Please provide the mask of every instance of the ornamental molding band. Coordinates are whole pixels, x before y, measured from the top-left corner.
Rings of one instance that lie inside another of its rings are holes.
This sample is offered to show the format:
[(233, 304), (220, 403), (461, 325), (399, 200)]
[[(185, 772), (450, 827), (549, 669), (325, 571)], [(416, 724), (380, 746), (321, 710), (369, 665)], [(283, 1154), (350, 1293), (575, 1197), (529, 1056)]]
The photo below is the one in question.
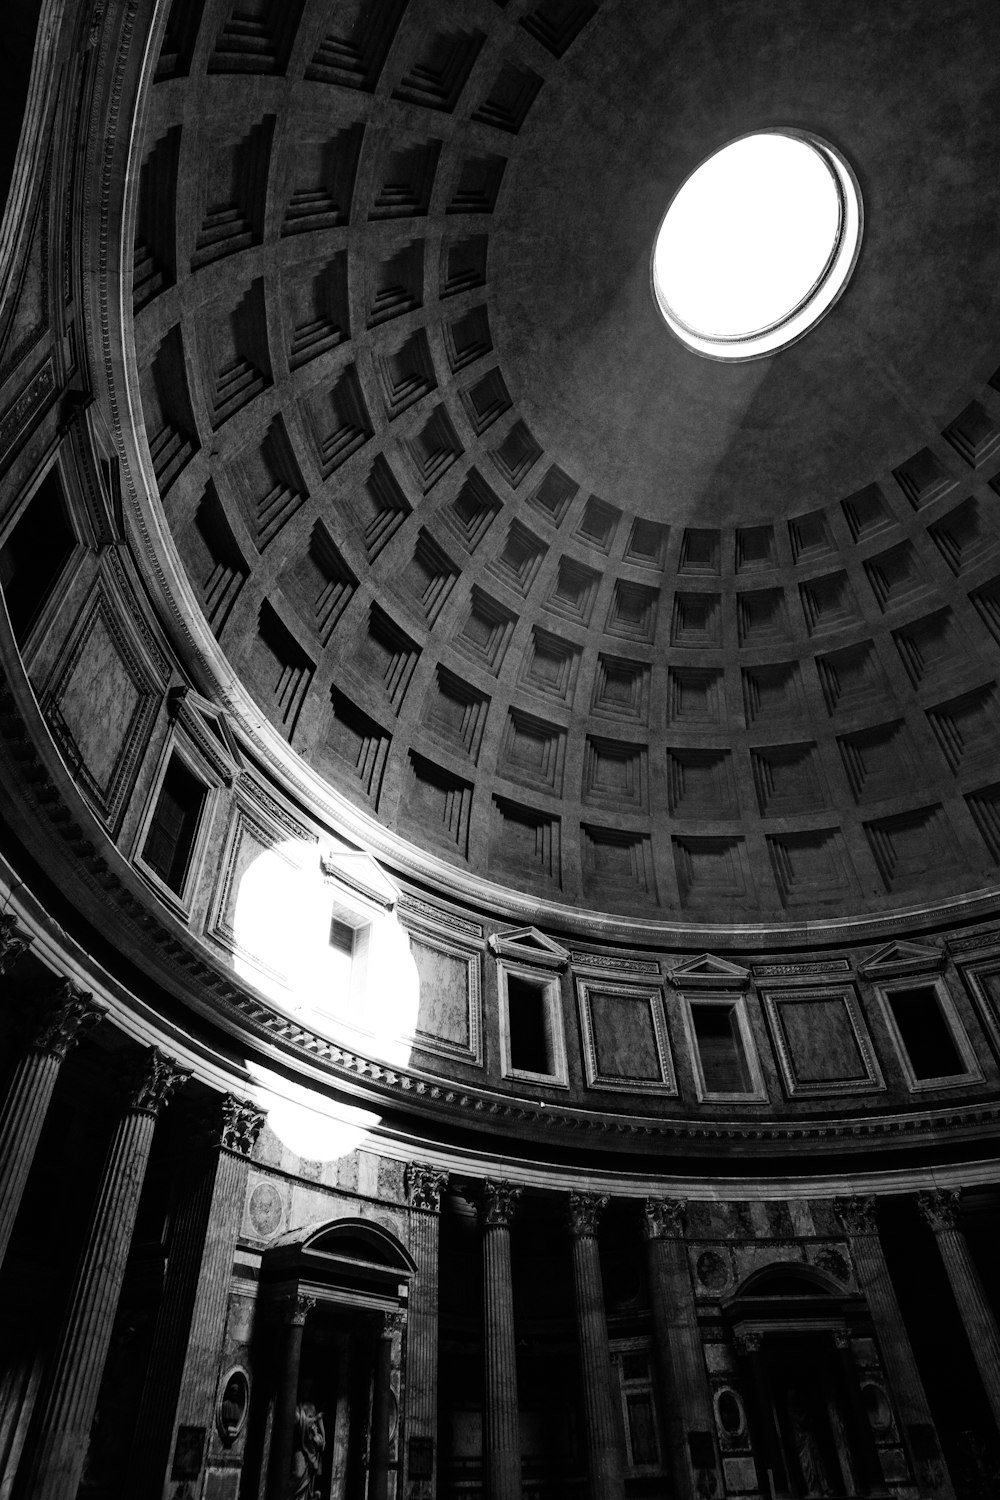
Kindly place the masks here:
[(488, 944), (490, 950), (500, 957), (561, 971), (570, 961), (569, 951), (533, 926), (527, 926), (491, 935)]
[(575, 1238), (596, 1237), (599, 1218), (609, 1201), (608, 1195), (594, 1195), (570, 1193), (567, 1216), (568, 1225), (571, 1235)]
[(686, 1200), (667, 1198), (647, 1198), (643, 1205), (644, 1221), (644, 1237), (648, 1240), (663, 1238), (683, 1238), (686, 1231), (687, 1205)]
[(917, 1194), (917, 1204), (923, 1219), (936, 1234), (957, 1228), (961, 1192), (959, 1188), (926, 1190)]
[(944, 968), (945, 952), (939, 945), (897, 940), (884, 945), (858, 967), (859, 974), (866, 978), (875, 980), (924, 973), (937, 972)]
[(675, 988), (745, 989), (751, 980), (750, 970), (735, 963), (704, 953), (698, 957), (686, 960), (668, 969), (666, 977)]
[(439, 1212), (442, 1197), (447, 1188), (449, 1177), (448, 1173), (426, 1164), (411, 1163), (406, 1166), (404, 1180), (407, 1201), (410, 1207), (433, 1213)]
[(20, 928), (15, 917), (9, 913), (0, 914), (0, 975), (7, 973), (30, 948), (33, 939)]
[(190, 1078), (190, 1071), (183, 1068), (156, 1047), (150, 1049), (135, 1066), (127, 1106), (129, 1111), (159, 1115), (177, 1088)]
[(245, 1157), (250, 1157), (266, 1121), (267, 1113), (251, 1102), (228, 1093), (222, 1098), (220, 1106), (221, 1120), (218, 1143), (224, 1149)]
[(65, 1059), (72, 1047), (85, 1035), (96, 1028), (108, 1012), (108, 1006), (67, 978), (57, 986), (53, 1004), (40, 1022), (33, 1044), (36, 1050), (50, 1053), (61, 1061)]
[(839, 1221), (847, 1233), (852, 1236), (873, 1235), (878, 1234), (875, 1212), (876, 1201), (874, 1195), (854, 1196), (835, 1199), (834, 1210)]
[(481, 1191), (473, 1201), (483, 1226), (487, 1229), (500, 1227), (509, 1228), (513, 1220), (518, 1202), (522, 1195), (523, 1189), (506, 1181), (495, 1181), (487, 1178), (482, 1184)]

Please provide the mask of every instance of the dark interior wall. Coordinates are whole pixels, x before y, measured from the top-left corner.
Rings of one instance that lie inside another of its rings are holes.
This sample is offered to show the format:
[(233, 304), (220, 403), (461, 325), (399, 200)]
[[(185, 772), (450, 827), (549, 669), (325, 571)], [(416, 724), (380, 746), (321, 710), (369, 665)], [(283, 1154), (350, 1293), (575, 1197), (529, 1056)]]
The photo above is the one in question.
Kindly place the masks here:
[(33, 49), (42, 0), (6, 0), (3, 9), (3, 45), (0, 49), (0, 212), (6, 203), (13, 171), (14, 162), (27, 94)]

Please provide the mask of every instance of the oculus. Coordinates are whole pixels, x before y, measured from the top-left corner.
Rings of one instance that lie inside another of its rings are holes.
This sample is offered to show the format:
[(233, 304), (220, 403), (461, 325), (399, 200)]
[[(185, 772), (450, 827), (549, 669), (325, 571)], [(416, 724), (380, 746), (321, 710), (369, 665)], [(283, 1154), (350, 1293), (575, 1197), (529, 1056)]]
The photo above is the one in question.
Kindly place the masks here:
[(856, 178), (844, 158), (827, 143), (809, 134), (789, 129), (774, 129), (741, 137), (713, 153), (690, 174), (673, 197), (656, 233), (651, 262), (652, 285), (657, 305), (669, 328), (687, 347), (704, 356), (726, 360), (746, 360), (771, 354), (799, 339), (827, 313), (843, 291), (857, 261), (863, 226), (863, 208)]

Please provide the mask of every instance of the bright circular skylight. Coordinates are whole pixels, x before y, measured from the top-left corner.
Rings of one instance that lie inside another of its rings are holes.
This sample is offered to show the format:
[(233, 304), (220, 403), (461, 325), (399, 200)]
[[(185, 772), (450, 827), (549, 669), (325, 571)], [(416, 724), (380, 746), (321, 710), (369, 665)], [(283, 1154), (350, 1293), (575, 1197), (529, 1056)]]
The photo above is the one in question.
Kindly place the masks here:
[(831, 147), (812, 137), (790, 131), (770, 131), (742, 137), (714, 153), (687, 178), (666, 210), (655, 241), (652, 260), (653, 287), (661, 313), (674, 333), (694, 351), (720, 359), (742, 360), (770, 353), (796, 340), (832, 307), (853, 270), (861, 239), (862, 211), (856, 180), (845, 162)]

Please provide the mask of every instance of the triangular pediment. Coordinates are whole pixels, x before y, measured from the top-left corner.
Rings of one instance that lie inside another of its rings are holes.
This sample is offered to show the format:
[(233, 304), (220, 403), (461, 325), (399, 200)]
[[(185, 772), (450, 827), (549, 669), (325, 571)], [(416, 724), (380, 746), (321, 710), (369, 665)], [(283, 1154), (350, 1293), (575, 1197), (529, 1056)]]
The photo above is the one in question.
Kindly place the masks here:
[(392, 912), (398, 900), (399, 891), (375, 859), (364, 851), (341, 849), (330, 849), (321, 854), (321, 865), (324, 876), (360, 902), (381, 912)]
[(571, 957), (568, 951), (548, 936), (532, 926), (527, 926), (492, 935), (488, 945), (498, 955), (551, 968), (564, 967)]
[(918, 943), (905, 940), (894, 940), (880, 948), (865, 962), (859, 966), (859, 974), (869, 978), (889, 977), (940, 970), (943, 966), (945, 959), (944, 951), (936, 945)]
[(709, 988), (745, 988), (750, 978), (750, 971), (741, 966), (707, 953), (684, 961), (668, 970), (668, 978), (673, 985), (680, 988), (702, 987)]
[(229, 787), (245, 768), (244, 761), (226, 718), (213, 704), (190, 688), (180, 687), (170, 691), (169, 702), (171, 716), (181, 726), (223, 783)]

